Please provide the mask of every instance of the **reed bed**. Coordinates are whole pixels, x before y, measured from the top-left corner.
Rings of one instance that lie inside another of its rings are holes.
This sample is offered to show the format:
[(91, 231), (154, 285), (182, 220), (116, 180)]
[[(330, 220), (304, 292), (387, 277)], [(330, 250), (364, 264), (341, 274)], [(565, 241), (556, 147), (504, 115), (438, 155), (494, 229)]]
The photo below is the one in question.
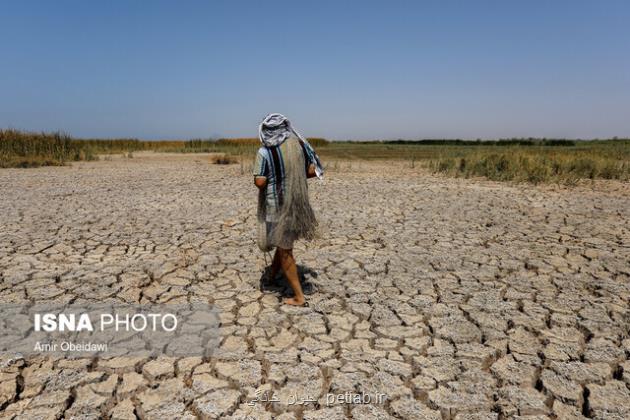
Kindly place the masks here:
[(30, 167), (48, 165), (62, 165), (68, 161), (89, 160), (96, 159), (91, 147), (87, 147), (68, 136), (62, 133), (27, 133), (14, 130), (0, 130), (0, 167)]
[[(336, 162), (327, 168), (334, 171), (340, 161), (387, 159), (406, 162), (411, 168), (422, 167), (437, 173), (458, 177), (484, 177), (496, 181), (555, 182), (573, 182), (579, 179), (607, 179), (630, 180), (630, 139), (618, 139), (583, 141), (560, 139), (508, 139), (488, 141), (470, 141), (443, 139), (434, 139), (414, 141), (376, 141), (364, 142), (342, 141), (330, 142), (321, 138), (308, 138), (324, 162)], [(217, 153), (221, 158), (219, 163), (241, 163), (241, 172), (246, 173), (245, 162), (251, 162), (260, 144), (257, 138), (176, 140), (170, 141), (144, 141), (136, 139), (75, 139), (62, 133), (32, 133), (13, 130), (0, 130), (0, 167), (29, 167), (47, 165), (61, 165), (73, 161), (98, 159), (99, 154), (122, 153), (131, 158), (136, 151), (174, 152), (181, 153)]]
[(481, 177), (498, 181), (523, 181), (533, 183), (557, 182), (572, 183), (582, 179), (615, 179), (625, 181), (630, 180), (630, 141), (624, 140), (599, 141), (582, 142), (570, 147), (555, 148), (514, 146), (502, 149), (494, 147), (479, 149), (459, 148), (443, 151), (439, 157), (429, 159), (426, 166), (435, 172), (457, 177)]

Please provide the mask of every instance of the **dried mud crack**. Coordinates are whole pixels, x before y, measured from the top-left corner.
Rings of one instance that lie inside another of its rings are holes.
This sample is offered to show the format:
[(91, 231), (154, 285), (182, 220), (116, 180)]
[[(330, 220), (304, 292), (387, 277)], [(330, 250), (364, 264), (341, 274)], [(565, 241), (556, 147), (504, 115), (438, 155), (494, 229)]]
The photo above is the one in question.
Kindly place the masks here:
[[(240, 173), (240, 166), (201, 164), (208, 156), (139, 153), (131, 159), (76, 163), (68, 167), (0, 170), (0, 303), (59, 302), (177, 303), (196, 301), (209, 302), (219, 310), (221, 340), (211, 357), (130, 357), (67, 359), (52, 356), (0, 357), (0, 414), (1, 418), (161, 419), (165, 418), (384, 419), (630, 418), (630, 185), (614, 182), (599, 182), (572, 187), (515, 185), (436, 177), (401, 162), (362, 162), (328, 173), (324, 183), (312, 182), (310, 193), (323, 231), (314, 243), (298, 244), (295, 253), (315, 289), (308, 309), (282, 306), (277, 295), (258, 290), (265, 259), (255, 246), (255, 192), (250, 175)], [(329, 400), (330, 395), (384, 394), (384, 401), (365, 404)], [(274, 401), (249, 403), (262, 393), (274, 397)], [(313, 398), (303, 404), (290, 404), (294, 395)]]

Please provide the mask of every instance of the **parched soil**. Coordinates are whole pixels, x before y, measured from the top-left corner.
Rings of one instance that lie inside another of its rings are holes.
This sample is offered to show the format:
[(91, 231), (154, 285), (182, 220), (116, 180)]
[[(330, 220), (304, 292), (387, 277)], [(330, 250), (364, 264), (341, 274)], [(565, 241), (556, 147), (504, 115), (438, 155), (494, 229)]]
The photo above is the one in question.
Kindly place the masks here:
[[(66, 167), (0, 170), (0, 303), (80, 302), (171, 303), (195, 300), (211, 303), (220, 311), (220, 345), (211, 357), (103, 358), (65, 359), (49, 355), (18, 357), (0, 354), (0, 416), (8, 418), (231, 418), (326, 419), (345, 418), (468, 419), (527, 418), (630, 418), (630, 186), (621, 183), (599, 182), (572, 187), (519, 185), (437, 177), (402, 162), (347, 162), (328, 172), (325, 181), (310, 180), (312, 200), (321, 224), (321, 237), (309, 244), (299, 243), (294, 252), (315, 289), (308, 297), (310, 308), (282, 306), (277, 294), (260, 292), (259, 283), (266, 260), (255, 244), (255, 191), (250, 174), (242, 174), (240, 165), (212, 165), (208, 155), (136, 153), (135, 157), (76, 163)], [(348, 403), (346, 396), (371, 395), (370, 404)], [(261, 395), (273, 396), (274, 401), (251, 401)]]

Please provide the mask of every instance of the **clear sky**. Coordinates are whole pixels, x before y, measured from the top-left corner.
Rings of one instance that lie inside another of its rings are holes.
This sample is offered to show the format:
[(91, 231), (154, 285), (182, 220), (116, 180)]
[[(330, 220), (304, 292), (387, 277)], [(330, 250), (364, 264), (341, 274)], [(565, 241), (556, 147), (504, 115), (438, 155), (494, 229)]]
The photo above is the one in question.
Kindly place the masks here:
[(557, 137), (586, 138), (630, 135), (630, 1), (535, 1), (237, 1), (4, 1), (0, 10), (0, 126), (39, 131), (61, 130), (78, 137), (135, 137), (147, 139), (257, 135), (257, 123), (269, 112), (283, 112), (306, 136), (323, 136), (331, 139)]

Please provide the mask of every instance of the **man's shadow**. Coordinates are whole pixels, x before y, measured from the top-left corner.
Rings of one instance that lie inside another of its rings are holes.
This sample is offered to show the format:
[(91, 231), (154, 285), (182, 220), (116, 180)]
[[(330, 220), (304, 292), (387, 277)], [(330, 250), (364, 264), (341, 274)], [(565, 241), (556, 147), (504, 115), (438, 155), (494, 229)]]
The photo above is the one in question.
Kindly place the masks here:
[[(261, 292), (279, 293), (282, 297), (293, 297), (294, 293), (282, 271), (279, 272), (274, 279), (270, 279), (271, 266), (269, 265), (264, 270), (260, 280), (260, 288)], [(297, 265), (298, 274), (304, 295), (312, 295), (315, 291), (315, 285), (307, 279), (311, 278), (316, 279), (318, 276), (317, 272), (308, 267), (301, 265)]]

